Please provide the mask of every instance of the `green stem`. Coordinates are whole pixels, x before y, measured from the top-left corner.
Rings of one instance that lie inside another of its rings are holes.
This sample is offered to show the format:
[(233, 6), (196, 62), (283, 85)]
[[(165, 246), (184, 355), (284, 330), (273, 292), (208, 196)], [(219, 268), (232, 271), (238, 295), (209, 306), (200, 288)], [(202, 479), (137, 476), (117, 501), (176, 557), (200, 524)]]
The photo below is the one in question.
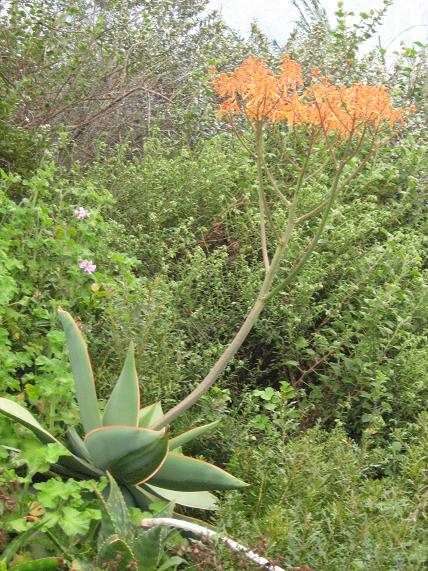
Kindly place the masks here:
[[(330, 192), (327, 198), (322, 218), (315, 234), (309, 244), (296, 261), (288, 276), (278, 285), (272, 289), (273, 282), (283, 260), (294, 229), (299, 219), (295, 217), (300, 189), (304, 183), (304, 179), (310, 159), (315, 138), (314, 134), (298, 178), (292, 202), (290, 206), (287, 224), (280, 238), (271, 263), (265, 267), (265, 277), (254, 304), (237, 333), (207, 375), (195, 389), (184, 399), (164, 415), (162, 419), (151, 427), (156, 430), (163, 428), (198, 401), (201, 396), (206, 393), (219, 377), (243, 344), (269, 299), (281, 290), (293, 280), (309, 258), (316, 247), (324, 230), (336, 197), (345, 184), (339, 182), (347, 158), (336, 164), (336, 175)], [(257, 145), (259, 153), (263, 153), (263, 148), (260, 144), (260, 136), (258, 136)], [(260, 200), (261, 210), (261, 221), (264, 213), (262, 200)], [(362, 165), (354, 171), (352, 178), (359, 172)], [(258, 160), (258, 167), (262, 168), (262, 160)], [(350, 179), (349, 177), (345, 181), (346, 185)], [(263, 174), (261, 169), (258, 176)]]
[(262, 253), (265, 270), (267, 272), (269, 271), (270, 263), (268, 254), (266, 230), (265, 219), (266, 203), (263, 185), (263, 169), (262, 165), (263, 147), (263, 126), (262, 122), (258, 122), (256, 129), (257, 170), (258, 180), (258, 193), (259, 203), (260, 225), (260, 233)]
[(273, 297), (292, 281), (297, 275), (311, 255), (315, 249), (325, 228), (329, 215), (334, 203), (337, 193), (339, 180), (342, 167), (338, 170), (329, 196), (327, 200), (321, 221), (313, 238), (307, 247), (298, 258), (287, 277), (279, 284), (274, 288), (273, 288), (269, 294), (269, 298)]
[(228, 346), (204, 379), (186, 398), (166, 413), (160, 421), (152, 426), (153, 429), (158, 430), (168, 424), (183, 412), (193, 405), (204, 393), (206, 393), (222, 373), (236, 353), (240, 348), (247, 337), (265, 306), (268, 300), (268, 294), (272, 286), (273, 281), (279, 269), (281, 261), (283, 260), (286, 249), (290, 241), (295, 224), (295, 216), (297, 205), (298, 194), (296, 191), (290, 208), (287, 225), (278, 243), (276, 250), (269, 268), (266, 272), (265, 277), (255, 302), (242, 325)]

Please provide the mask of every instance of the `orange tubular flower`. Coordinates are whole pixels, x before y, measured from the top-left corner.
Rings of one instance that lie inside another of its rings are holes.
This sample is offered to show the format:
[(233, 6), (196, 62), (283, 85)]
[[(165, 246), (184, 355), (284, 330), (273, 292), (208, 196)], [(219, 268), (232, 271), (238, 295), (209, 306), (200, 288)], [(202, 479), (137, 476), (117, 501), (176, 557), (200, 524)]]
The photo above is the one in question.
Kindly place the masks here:
[(404, 109), (400, 108), (394, 109), (385, 86), (375, 86), (360, 84), (356, 84), (350, 87), (337, 87), (330, 84), (324, 77), (321, 82), (307, 89), (304, 94), (305, 100), (306, 122), (321, 126), (326, 133), (336, 131), (343, 138), (361, 131), (362, 127), (372, 126), (377, 128), (383, 121), (388, 121), (392, 129), (396, 123), (404, 123)]
[(254, 56), (249, 58), (231, 74), (220, 74), (214, 81), (214, 89), (223, 99), (220, 108), (220, 114), (239, 114), (244, 113), (250, 121), (262, 121), (266, 119), (273, 121), (282, 120), (288, 108), (291, 104), (293, 94), (295, 94), (297, 86), (302, 84), (301, 69), (300, 65), (286, 57), (280, 67), (280, 74), (276, 74), (260, 59)]
[(310, 124), (322, 128), (325, 134), (336, 132), (343, 138), (360, 132), (362, 127), (371, 126), (377, 128), (382, 122), (388, 122), (392, 129), (398, 123), (403, 123), (405, 113), (414, 112), (413, 107), (406, 110), (393, 107), (386, 87), (358, 84), (348, 87), (331, 85), (326, 78), (320, 77), (319, 69), (315, 68), (311, 72), (316, 81), (311, 87), (302, 90), (303, 83), (301, 66), (286, 55), (276, 74), (262, 60), (253, 56), (248, 59), (239, 67), (230, 74), (222, 73), (213, 80), (215, 90), (222, 99), (220, 106), (220, 115), (244, 114), (252, 122), (275, 122), (286, 121), (291, 125)]

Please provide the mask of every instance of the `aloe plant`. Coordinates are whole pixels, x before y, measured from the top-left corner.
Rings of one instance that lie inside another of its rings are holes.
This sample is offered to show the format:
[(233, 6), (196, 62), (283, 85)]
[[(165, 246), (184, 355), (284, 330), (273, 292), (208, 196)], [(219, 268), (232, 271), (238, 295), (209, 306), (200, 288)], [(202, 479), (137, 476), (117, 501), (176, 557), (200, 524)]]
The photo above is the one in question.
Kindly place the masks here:
[[(61, 475), (81, 479), (96, 478), (110, 473), (119, 484), (127, 503), (145, 509), (153, 502), (160, 498), (183, 506), (208, 510), (216, 509), (216, 498), (211, 492), (217, 490), (239, 489), (247, 484), (212, 464), (182, 454), (181, 447), (215, 426), (217, 422), (194, 428), (173, 438), (169, 438), (169, 426), (156, 430), (152, 428), (164, 416), (160, 402), (140, 408), (139, 386), (134, 357), (134, 348), (131, 342), (120, 376), (105, 407), (103, 415), (100, 414), (93, 372), (86, 344), (76, 323), (68, 312), (58, 309), (59, 318), (65, 331), (84, 438), (80, 437), (74, 427), (68, 427), (67, 434), (69, 455), (62, 456), (51, 469)], [(6, 398), (0, 398), (0, 412), (28, 428), (45, 444), (59, 442), (36, 419), (27, 409)]]
[[(166, 542), (170, 533), (165, 527), (157, 526), (146, 529), (132, 522), (122, 492), (112, 476), (108, 473), (109, 483), (109, 493), (107, 498), (100, 497), (102, 518), (97, 540), (97, 554), (95, 559), (98, 567), (102, 569), (109, 567), (109, 563), (114, 562), (116, 571), (125, 571), (130, 568), (147, 571), (174, 568), (184, 560), (178, 557), (168, 557), (165, 552)], [(166, 504), (159, 515), (164, 516), (172, 513), (172, 504)]]

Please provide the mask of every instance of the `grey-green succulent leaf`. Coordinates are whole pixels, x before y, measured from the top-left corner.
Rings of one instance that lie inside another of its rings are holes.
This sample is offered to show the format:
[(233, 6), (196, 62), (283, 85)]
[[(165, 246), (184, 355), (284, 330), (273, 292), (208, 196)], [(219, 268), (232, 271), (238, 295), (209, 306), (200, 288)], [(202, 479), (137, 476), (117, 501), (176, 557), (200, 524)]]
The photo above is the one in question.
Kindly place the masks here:
[(109, 483), (107, 499), (105, 499), (104, 494), (98, 493), (101, 505), (102, 518), (101, 519), (101, 525), (98, 538), (99, 545), (103, 542), (110, 536), (116, 534), (127, 541), (132, 541), (133, 532), (129, 517), (128, 507), (121, 489), (109, 472), (107, 472)]
[(137, 562), (135, 554), (133, 552), (131, 545), (116, 534), (104, 540), (99, 549), (97, 557), (97, 563), (98, 567), (104, 568), (112, 562), (115, 562), (115, 571), (125, 571), (131, 568), (131, 565)]
[(147, 530), (140, 528), (135, 533), (133, 549), (138, 561), (139, 569), (146, 571), (156, 571), (162, 555), (163, 553), (163, 544), (166, 538), (167, 530), (158, 525)]
[(138, 378), (135, 366), (134, 351), (133, 343), (131, 341), (122, 371), (107, 403), (103, 417), (103, 426), (120, 425), (137, 426), (139, 419), (140, 398)]
[(28, 410), (17, 403), (6, 398), (0, 397), (0, 413), (1, 413), (16, 421), (33, 432), (41, 442), (45, 444), (58, 442), (58, 440), (42, 427), (35, 418)]
[[(62, 444), (56, 438), (43, 428), (29, 411), (20, 405), (8, 399), (0, 397), (0, 413), (11, 418), (24, 426), (33, 432), (41, 442), (45, 444), (53, 443)], [(104, 473), (83, 459), (71, 453), (67, 453), (67, 455), (61, 456), (58, 461), (58, 472), (61, 472), (62, 466), (66, 475), (86, 475), (90, 477), (99, 477)]]
[(219, 421), (218, 420), (211, 423), (191, 429), (171, 439), (170, 438), (169, 446), (171, 451), (180, 448), (192, 440), (199, 437), (206, 432), (218, 425)]
[(70, 448), (72, 452), (81, 458), (88, 462), (92, 462), (88, 451), (83, 441), (73, 426), (69, 426), (67, 430), (67, 437), (69, 442)]
[(110, 426), (96, 429), (85, 436), (85, 444), (95, 465), (105, 470), (109, 470), (119, 481), (128, 484), (136, 484), (150, 478), (160, 467), (164, 461), (168, 450), (168, 437), (161, 431), (155, 431), (128, 426)]
[(223, 470), (209, 463), (193, 458), (172, 452), (169, 452), (165, 461), (161, 467), (156, 473), (147, 483), (162, 488), (178, 491), (191, 492), (239, 489), (247, 486), (247, 484)]
[(66, 336), (72, 370), (82, 425), (86, 433), (101, 426), (101, 420), (98, 407), (98, 403), (95, 388), (95, 383), (91, 364), (86, 344), (80, 331), (76, 323), (68, 312), (58, 308), (58, 314)]
[(155, 402), (154, 404), (148, 405), (140, 410), (138, 426), (141, 428), (149, 428), (156, 422), (160, 420), (163, 416), (163, 412), (162, 407), (160, 402)]
[(161, 498), (179, 505), (192, 508), (208, 510), (216, 510), (218, 501), (216, 497), (208, 491), (190, 492), (177, 491), (158, 487), (149, 484), (145, 484), (145, 488), (149, 489), (153, 493)]

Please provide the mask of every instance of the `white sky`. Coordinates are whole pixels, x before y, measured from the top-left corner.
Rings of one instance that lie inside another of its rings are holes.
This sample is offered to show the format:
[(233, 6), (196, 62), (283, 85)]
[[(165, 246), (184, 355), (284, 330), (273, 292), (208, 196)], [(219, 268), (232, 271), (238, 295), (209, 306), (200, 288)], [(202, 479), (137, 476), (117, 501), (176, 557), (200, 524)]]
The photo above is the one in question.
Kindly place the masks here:
[[(251, 21), (256, 19), (264, 32), (280, 44), (284, 43), (293, 27), (293, 23), (298, 17), (298, 12), (293, 6), (290, 0), (210, 0), (209, 8), (221, 10), (225, 20), (231, 27), (245, 35), (249, 30)], [(388, 51), (398, 48), (401, 38), (408, 45), (417, 40), (425, 43), (428, 38), (428, 0), (395, 0), (394, 4), (390, 7), (379, 35), (383, 47), (388, 47)], [(344, 0), (344, 9), (355, 13), (381, 7), (381, 0)], [(320, 0), (332, 20), (337, 9), (337, 0)], [(403, 31), (411, 27), (411, 30)], [(393, 41), (398, 36), (397, 40)]]

